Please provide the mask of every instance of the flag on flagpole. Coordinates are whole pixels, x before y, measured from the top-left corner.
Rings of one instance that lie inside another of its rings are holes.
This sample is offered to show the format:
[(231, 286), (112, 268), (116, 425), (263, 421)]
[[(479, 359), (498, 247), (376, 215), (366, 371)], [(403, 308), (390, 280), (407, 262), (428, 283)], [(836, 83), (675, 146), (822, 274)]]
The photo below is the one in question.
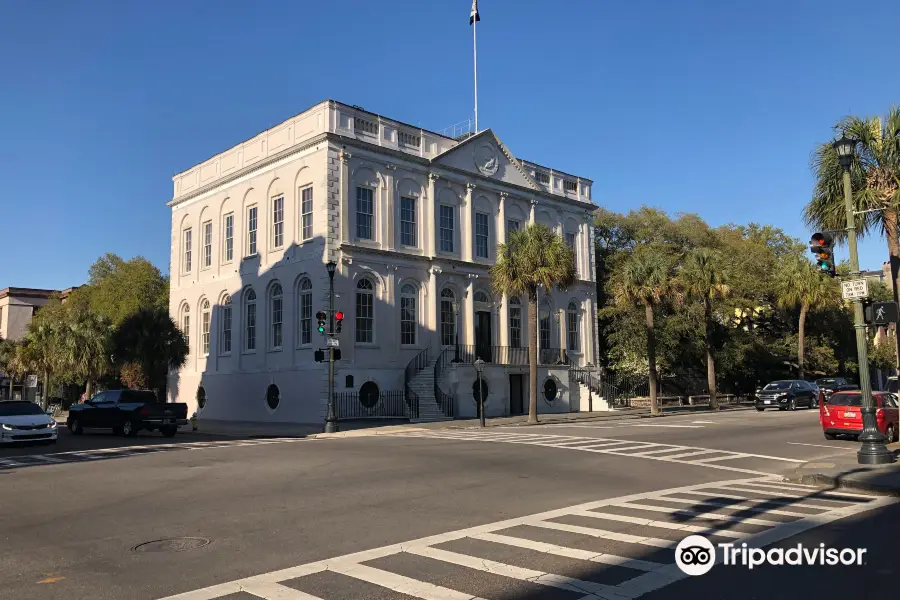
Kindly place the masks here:
[(480, 21), (480, 15), (478, 9), (478, 0), (472, 0), (472, 6), (470, 14), (470, 25), (473, 25), (476, 21)]

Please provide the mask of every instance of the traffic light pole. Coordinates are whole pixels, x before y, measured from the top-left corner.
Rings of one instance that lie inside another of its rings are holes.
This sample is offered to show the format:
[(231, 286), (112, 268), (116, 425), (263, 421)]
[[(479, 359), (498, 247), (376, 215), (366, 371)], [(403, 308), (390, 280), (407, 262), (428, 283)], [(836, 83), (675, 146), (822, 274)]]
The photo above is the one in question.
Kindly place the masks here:
[[(328, 349), (328, 359), (329, 367), (327, 412), (324, 433), (333, 433), (338, 431), (334, 407), (334, 370), (335, 366), (334, 353), (334, 347), (329, 344)], [(334, 280), (335, 270), (331, 267), (328, 272), (329, 276), (329, 329), (328, 333), (329, 339), (334, 333)]]
[[(861, 446), (856, 457), (859, 464), (885, 464), (894, 462), (894, 457), (884, 444), (885, 438), (877, 429), (876, 412), (872, 395), (867, 352), (867, 327), (864, 320), (863, 298), (853, 300), (854, 310), (854, 325), (856, 336), (860, 387), (862, 398), (862, 407), (863, 431), (859, 438)], [(858, 277), (860, 273), (857, 249), (857, 238), (853, 205), (849, 161), (844, 165), (843, 184), (847, 231), (851, 268), (851, 276)]]

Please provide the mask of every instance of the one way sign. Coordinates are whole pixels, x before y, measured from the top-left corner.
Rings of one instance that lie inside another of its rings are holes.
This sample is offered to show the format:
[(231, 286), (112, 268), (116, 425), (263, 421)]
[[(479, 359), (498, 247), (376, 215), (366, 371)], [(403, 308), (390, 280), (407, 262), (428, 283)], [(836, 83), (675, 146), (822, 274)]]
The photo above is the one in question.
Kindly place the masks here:
[(891, 323), (897, 323), (900, 319), (900, 311), (896, 302), (873, 302), (867, 309), (866, 320), (871, 323), (877, 325), (885, 325)]

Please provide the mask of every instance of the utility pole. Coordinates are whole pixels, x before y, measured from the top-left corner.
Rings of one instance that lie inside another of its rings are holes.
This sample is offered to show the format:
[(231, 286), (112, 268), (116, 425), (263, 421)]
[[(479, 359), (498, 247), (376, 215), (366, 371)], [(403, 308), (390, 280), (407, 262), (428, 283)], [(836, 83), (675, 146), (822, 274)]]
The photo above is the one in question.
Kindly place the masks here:
[[(861, 446), (857, 454), (858, 464), (885, 464), (894, 462), (894, 457), (884, 444), (885, 438), (877, 429), (876, 416), (870, 381), (867, 351), (867, 327), (864, 320), (863, 298), (855, 298), (853, 302), (854, 308), (854, 326), (856, 334), (860, 390), (862, 397), (862, 407), (863, 431), (859, 438)], [(840, 163), (843, 168), (843, 186), (847, 233), (851, 267), (851, 277), (859, 277), (860, 273), (857, 249), (857, 238), (850, 171), (856, 141), (843, 136), (832, 145), (837, 151)]]
[[(334, 407), (334, 377), (335, 365), (334, 346), (329, 343), (328, 348), (329, 376), (328, 374), (328, 391), (327, 412), (325, 426), (325, 433), (333, 433), (338, 431)], [(330, 338), (335, 334), (334, 301), (334, 278), (337, 265), (334, 261), (329, 261), (326, 266), (329, 276), (329, 324), (328, 337)]]

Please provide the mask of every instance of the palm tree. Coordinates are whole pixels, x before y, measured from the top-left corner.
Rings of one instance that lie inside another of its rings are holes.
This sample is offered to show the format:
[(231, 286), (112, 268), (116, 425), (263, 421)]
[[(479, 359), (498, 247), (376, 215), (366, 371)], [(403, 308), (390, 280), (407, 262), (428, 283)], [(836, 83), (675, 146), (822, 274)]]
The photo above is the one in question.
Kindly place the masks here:
[(713, 311), (713, 306), (716, 301), (728, 295), (729, 291), (718, 253), (707, 248), (697, 248), (688, 254), (679, 272), (679, 286), (686, 297), (701, 301), (704, 311), (705, 333), (704, 339), (707, 358), (707, 368), (708, 388), (710, 396), (710, 407), (714, 410), (718, 409), (715, 362), (713, 336), (715, 325)]
[(91, 398), (94, 383), (107, 372), (110, 366), (110, 357), (109, 344), (111, 332), (111, 328), (107, 319), (90, 311), (76, 311), (67, 322), (67, 329), (61, 336), (61, 361), (67, 365), (73, 374), (86, 382), (86, 397)]
[[(861, 235), (868, 234), (874, 229), (886, 237), (890, 261), (893, 296), (896, 302), (900, 291), (900, 232), (897, 227), (900, 220), (900, 107), (894, 106), (888, 111), (887, 118), (846, 116), (833, 127), (838, 136), (843, 134), (858, 141), (850, 171), (856, 211), (873, 211), (857, 215), (857, 232)], [(843, 193), (843, 169), (840, 165), (836, 151), (830, 143), (823, 143), (815, 150), (812, 163), (816, 178), (814, 196), (804, 209), (806, 223), (817, 229), (836, 231), (839, 240), (845, 239), (846, 220)], [(900, 336), (898, 336), (897, 361), (896, 365), (900, 374)]]
[(796, 259), (788, 262), (776, 273), (776, 285), (778, 304), (784, 308), (793, 309), (799, 307), (800, 311), (798, 327), (798, 370), (800, 379), (805, 378), (804, 362), (806, 318), (810, 310), (815, 310), (826, 307), (837, 298), (836, 290), (830, 289), (829, 280), (815, 270), (810, 262), (798, 256)]
[(113, 345), (116, 362), (121, 365), (128, 365), (128, 370), (133, 370), (134, 380), (143, 379), (148, 385), (159, 393), (164, 387), (169, 370), (179, 369), (187, 362), (188, 346), (183, 334), (171, 318), (167, 310), (162, 308), (144, 308), (125, 318), (113, 334)]
[(533, 224), (520, 231), (511, 233), (506, 243), (498, 245), (498, 260), (490, 269), (494, 294), (513, 296), (527, 293), (529, 300), (529, 343), (530, 395), (528, 423), (537, 423), (537, 392), (538, 286), (543, 286), (546, 291), (554, 287), (563, 289), (574, 283), (576, 275), (573, 252), (561, 237), (544, 225)]
[(8, 399), (12, 399), (14, 379), (13, 370), (13, 362), (15, 359), (15, 343), (10, 340), (0, 339), (0, 371), (7, 375), (9, 382)]
[(647, 339), (647, 353), (649, 372), (651, 415), (659, 415), (657, 395), (656, 343), (654, 325), (654, 309), (662, 299), (675, 293), (676, 289), (672, 277), (673, 261), (660, 250), (641, 244), (627, 257), (622, 265), (616, 271), (611, 282), (611, 292), (615, 303), (620, 306), (631, 307), (635, 305), (643, 305), (645, 313), (645, 327)]

